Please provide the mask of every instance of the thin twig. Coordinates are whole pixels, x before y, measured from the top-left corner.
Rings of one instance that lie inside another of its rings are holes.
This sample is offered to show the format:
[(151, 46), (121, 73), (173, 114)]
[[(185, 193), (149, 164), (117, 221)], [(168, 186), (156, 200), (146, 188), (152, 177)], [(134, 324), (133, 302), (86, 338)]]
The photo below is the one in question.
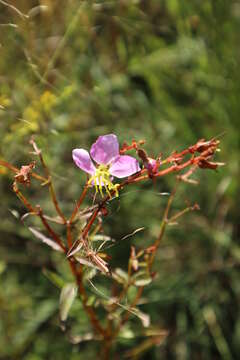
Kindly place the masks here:
[(173, 216), (169, 219), (167, 221), (168, 224), (174, 223), (177, 219), (181, 217), (185, 214), (191, 211), (198, 210), (199, 210), (199, 206), (196, 204), (192, 206), (190, 206), (182, 210), (175, 215)]
[(179, 184), (179, 182), (178, 180), (175, 186), (175, 187), (171, 193), (170, 197), (169, 197), (165, 211), (163, 217), (162, 221), (160, 225), (160, 229), (159, 234), (156, 240), (153, 245), (155, 247), (155, 251), (153, 252), (152, 253), (148, 261), (148, 268), (150, 272), (154, 260), (158, 249), (162, 239), (165, 233), (167, 222), (168, 224), (168, 219), (169, 211), (170, 211), (173, 200), (176, 194), (177, 189)]
[(56, 195), (53, 185), (52, 180), (49, 169), (45, 162), (41, 151), (38, 147), (33, 138), (30, 140), (30, 144), (33, 146), (34, 150), (34, 154), (38, 156), (45, 172), (47, 179), (48, 179), (47, 184), (48, 185), (50, 194), (55, 208), (57, 212), (63, 221), (63, 222), (65, 225), (67, 221), (64, 215), (59, 206)]
[(50, 226), (46, 220), (44, 216), (41, 208), (39, 205), (35, 207), (33, 207), (29, 201), (27, 199), (22, 193), (19, 189), (16, 183), (17, 182), (14, 182), (13, 187), (13, 189), (17, 196), (24, 205), (28, 210), (29, 212), (34, 214), (40, 218), (42, 222), (42, 223), (52, 238), (64, 251), (66, 254), (67, 249), (66, 248), (59, 237)]
[(21, 12), (21, 11), (11, 4), (7, 3), (6, 1), (0, 0), (0, 3), (4, 5), (12, 10), (18, 14), (21, 18), (25, 20), (25, 19), (29, 18), (29, 16)]
[(37, 209), (38, 215), (40, 218), (42, 222), (42, 223), (48, 232), (56, 243), (63, 249), (66, 254), (67, 250), (66, 246), (65, 246), (60, 238), (51, 227), (46, 220), (46, 219), (43, 215), (43, 213), (41, 208), (38, 204), (36, 207)]
[(83, 306), (90, 319), (93, 329), (98, 333), (104, 337), (105, 337), (106, 333), (104, 329), (101, 325), (95, 313), (94, 309), (90, 306), (87, 305), (87, 295), (85, 289), (83, 285), (82, 276), (82, 266), (78, 269), (74, 259), (72, 258), (68, 258), (69, 264), (73, 274), (76, 280), (78, 287), (79, 294), (82, 300)]
[(67, 221), (66, 225), (67, 227), (67, 237), (68, 249), (71, 249), (73, 244), (72, 241), (71, 225), (70, 221)]
[(82, 203), (86, 195), (89, 188), (88, 184), (88, 180), (85, 184), (84, 188), (78, 201), (77, 202), (75, 207), (73, 211), (69, 221), (70, 221), (70, 224), (72, 224)]
[[(177, 183), (168, 200), (168, 201), (163, 217), (160, 227), (159, 235), (158, 236), (154, 244), (155, 250), (152, 254), (148, 261), (148, 268), (149, 272), (150, 272), (155, 256), (157, 250), (164, 235), (167, 223), (167, 220), (168, 216), (173, 200), (175, 196), (178, 185), (178, 181)], [(130, 307), (131, 308), (135, 307), (137, 304), (142, 295), (144, 288), (144, 286), (140, 286), (142, 287), (139, 287), (136, 295)], [(126, 313), (123, 317), (116, 330), (114, 334), (114, 337), (116, 337), (121, 328), (128, 320), (130, 316), (130, 313)]]
[[(20, 170), (16, 167), (9, 163), (5, 161), (0, 159), (0, 165), (7, 168), (15, 173), (19, 173)], [(31, 176), (38, 180), (43, 181), (41, 182), (46, 182), (47, 180), (47, 179), (41, 176), (34, 172), (31, 172)]]
[(28, 210), (29, 212), (34, 214), (37, 215), (37, 212), (35, 208), (34, 210), (34, 208), (22, 193), (19, 189), (17, 185), (16, 180), (13, 184), (13, 190), (17, 196), (24, 205)]

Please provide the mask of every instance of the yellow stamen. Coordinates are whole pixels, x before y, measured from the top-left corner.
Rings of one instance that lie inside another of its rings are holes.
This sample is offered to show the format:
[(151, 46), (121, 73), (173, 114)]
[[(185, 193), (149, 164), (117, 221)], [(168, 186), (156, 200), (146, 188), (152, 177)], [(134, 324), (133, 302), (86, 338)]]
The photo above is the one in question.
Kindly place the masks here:
[(96, 193), (100, 192), (101, 196), (104, 197), (103, 191), (103, 187), (104, 187), (106, 192), (111, 199), (111, 193), (112, 189), (115, 193), (115, 196), (118, 197), (119, 195), (118, 188), (119, 184), (113, 184), (111, 180), (111, 176), (109, 170), (109, 166), (105, 165), (99, 165), (95, 172), (95, 174), (89, 179), (88, 184), (90, 185), (94, 184), (96, 191)]

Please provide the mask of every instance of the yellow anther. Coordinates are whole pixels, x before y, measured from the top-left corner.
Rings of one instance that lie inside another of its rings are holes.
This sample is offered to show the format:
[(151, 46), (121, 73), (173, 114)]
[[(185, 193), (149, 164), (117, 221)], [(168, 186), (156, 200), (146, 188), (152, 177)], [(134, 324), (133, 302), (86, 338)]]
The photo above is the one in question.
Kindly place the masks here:
[(111, 193), (112, 189), (115, 193), (115, 196), (118, 197), (119, 195), (118, 188), (119, 184), (113, 184), (111, 180), (111, 175), (109, 171), (109, 166), (105, 165), (99, 165), (95, 172), (95, 174), (89, 179), (88, 184), (90, 185), (94, 184), (96, 191), (96, 193), (100, 192), (101, 196), (104, 197), (103, 191), (103, 187), (110, 198), (112, 198)]

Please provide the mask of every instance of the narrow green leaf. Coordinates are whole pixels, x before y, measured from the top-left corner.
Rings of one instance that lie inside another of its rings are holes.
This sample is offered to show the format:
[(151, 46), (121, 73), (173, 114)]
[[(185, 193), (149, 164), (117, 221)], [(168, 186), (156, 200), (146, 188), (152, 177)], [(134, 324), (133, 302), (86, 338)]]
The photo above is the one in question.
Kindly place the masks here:
[(65, 284), (64, 280), (57, 274), (52, 271), (45, 269), (43, 269), (43, 274), (57, 287), (61, 289)]
[(127, 272), (126, 272), (123, 270), (119, 268), (116, 268), (112, 275), (114, 279), (118, 282), (122, 284), (124, 284), (128, 282), (128, 276)]
[(62, 290), (60, 296), (59, 306), (60, 312), (60, 317), (61, 321), (66, 321), (68, 314), (73, 303), (77, 295), (77, 288), (75, 284), (69, 283), (62, 288)]
[(32, 227), (28, 227), (28, 228), (35, 237), (40, 240), (44, 243), (51, 247), (53, 249), (60, 252), (63, 252), (63, 249), (55, 242), (36, 229)]
[(148, 285), (149, 284), (152, 282), (152, 278), (150, 277), (146, 277), (148, 276), (144, 277), (143, 277), (136, 280), (134, 284), (139, 287)]

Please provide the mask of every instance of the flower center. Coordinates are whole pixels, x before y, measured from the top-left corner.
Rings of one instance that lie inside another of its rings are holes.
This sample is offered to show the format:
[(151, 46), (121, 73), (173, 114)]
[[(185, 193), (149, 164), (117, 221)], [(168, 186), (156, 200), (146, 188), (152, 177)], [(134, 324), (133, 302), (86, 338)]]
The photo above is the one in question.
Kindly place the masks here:
[(104, 197), (103, 192), (103, 188), (105, 188), (105, 190), (111, 199), (112, 195), (111, 194), (112, 189), (115, 193), (115, 196), (119, 197), (118, 188), (119, 184), (113, 184), (111, 180), (111, 176), (109, 171), (109, 167), (110, 166), (101, 164), (102, 165), (99, 165), (95, 172), (95, 174), (89, 179), (88, 184), (90, 185), (94, 184), (96, 191), (96, 193), (100, 192), (101, 196)]

